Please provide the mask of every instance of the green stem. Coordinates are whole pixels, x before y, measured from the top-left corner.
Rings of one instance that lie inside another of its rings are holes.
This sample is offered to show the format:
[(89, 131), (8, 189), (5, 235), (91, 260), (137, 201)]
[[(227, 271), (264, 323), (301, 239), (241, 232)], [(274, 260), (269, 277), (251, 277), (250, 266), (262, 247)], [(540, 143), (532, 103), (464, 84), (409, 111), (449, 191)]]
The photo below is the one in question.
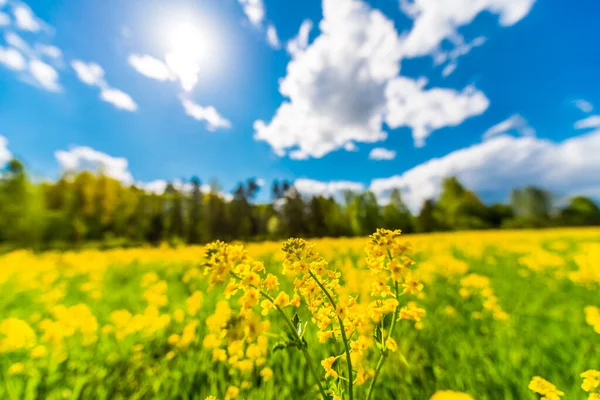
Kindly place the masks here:
[[(282, 308), (278, 305), (274, 303), (273, 297), (259, 288), (254, 285), (249, 285), (260, 291), (258, 292), (273, 304), (283, 317), (290, 330), (303, 354), (311, 372), (318, 386), (321, 395), (324, 400), (328, 399), (323, 386), (321, 382), (320, 377), (315, 368), (311, 356), (299, 335), (297, 329)], [(241, 280), (241, 277), (231, 271), (230, 274), (236, 278), (236, 279)]]
[[(344, 324), (342, 318), (338, 316), (337, 318), (339, 323), (345, 350), (347, 362), (348, 372), (348, 386), (349, 396), (350, 400), (353, 400), (353, 369), (351, 360), (349, 342), (345, 330)], [(325, 294), (333, 308), (334, 312), (338, 310), (335, 302), (332, 297), (328, 291), (310, 269), (308, 271), (310, 275), (315, 281), (321, 289)]]
[[(366, 400), (370, 400), (374, 388), (376, 384), (376, 382), (389, 353), (385, 346), (385, 340), (381, 339), (383, 340), (383, 349), (378, 361), (373, 379), (369, 387), (368, 394)], [(398, 312), (400, 307), (399, 303), (394, 311), (389, 333), (388, 338), (392, 337), (396, 324)], [(397, 300), (399, 297), (399, 291), (398, 282), (395, 282), (395, 287), (394, 287)]]

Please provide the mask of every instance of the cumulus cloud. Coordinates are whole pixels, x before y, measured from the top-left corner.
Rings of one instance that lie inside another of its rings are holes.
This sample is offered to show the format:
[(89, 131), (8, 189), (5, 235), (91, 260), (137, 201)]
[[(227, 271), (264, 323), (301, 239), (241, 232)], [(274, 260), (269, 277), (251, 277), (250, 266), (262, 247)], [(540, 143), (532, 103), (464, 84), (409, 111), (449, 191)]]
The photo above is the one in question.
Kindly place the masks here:
[(369, 159), (376, 160), (391, 160), (395, 158), (396, 157), (396, 153), (395, 151), (384, 148), (375, 148), (370, 151), (369, 155)]
[(171, 52), (166, 54), (164, 61), (149, 55), (139, 54), (131, 54), (128, 58), (129, 64), (139, 73), (149, 78), (161, 81), (174, 80), (178, 80), (185, 91), (190, 91), (194, 88), (198, 81), (198, 75), (200, 71), (200, 62), (194, 55), (183, 52)]
[(29, 71), (32, 77), (40, 86), (46, 90), (54, 92), (58, 92), (61, 90), (61, 86), (59, 82), (59, 75), (57, 71), (50, 65), (44, 62), (37, 59), (32, 59), (29, 63)]
[(483, 138), (486, 139), (506, 133), (515, 132), (522, 136), (535, 136), (536, 132), (521, 115), (516, 114), (503, 121), (491, 127), (484, 133)]
[(308, 20), (304, 20), (301, 25), (298, 32), (297, 36), (287, 42), (287, 51), (292, 55), (304, 51), (308, 46), (309, 34), (312, 29), (313, 25), (312, 21)]
[(34, 32), (38, 32), (45, 26), (44, 22), (37, 18), (29, 6), (23, 3), (19, 3), (13, 6), (13, 14), (17, 28), (24, 31)]
[(267, 142), (278, 156), (289, 154), (292, 158), (321, 157), (350, 143), (374, 143), (385, 139), (388, 134), (381, 129), (384, 122), (393, 128), (404, 126), (412, 128), (416, 145), (422, 145), (431, 132), (442, 127), (458, 125), (467, 118), (481, 114), (487, 109), (489, 102), (485, 95), (471, 85), (461, 91), (438, 88), (425, 89), (427, 80), (414, 80), (399, 76), (403, 40), (395, 30), (393, 22), (380, 12), (357, 0), (323, 0), (323, 20), (319, 23), (320, 35), (308, 46), (308, 24), (291, 46), (292, 58), (287, 67), (287, 74), (280, 82), (280, 93), (287, 98), (279, 107), (270, 122), (259, 120), (254, 122), (255, 139)]
[(278, 36), (276, 28), (271, 24), (269, 24), (266, 33), (267, 41), (272, 48), (276, 49), (280, 48), (281, 44)]
[(9, 15), (5, 13), (0, 11), (0, 27), (3, 27), (8, 26), (11, 24), (11, 20)]
[(137, 71), (144, 76), (161, 81), (170, 80), (174, 78), (169, 68), (166, 63), (158, 59), (148, 55), (132, 54), (128, 57), (129, 64)]
[(3, 36), (8, 47), (0, 47), (0, 63), (11, 70), (18, 71), (21, 80), (40, 88), (53, 92), (57, 92), (61, 91), (60, 76), (56, 68), (62, 66), (62, 51), (57, 47), (49, 44), (41, 43), (36, 43), (32, 45), (16, 33), (9, 30)]
[(578, 121), (574, 124), (575, 129), (585, 129), (596, 128), (600, 128), (600, 115), (592, 115), (582, 120)]
[(385, 105), (384, 87), (387, 81), (396, 76), (399, 71), (398, 37), (392, 22), (377, 10), (372, 10), (361, 1), (341, 0), (323, 0), (323, 19), (320, 25), (321, 34), (304, 51), (295, 53), (287, 68), (287, 75), (280, 81), (280, 93), (289, 99), (282, 103), (269, 123), (259, 120), (254, 123), (255, 139), (265, 141), (282, 157), (288, 151), (300, 150), (302, 154), (318, 158), (351, 142), (375, 142), (387, 138), (381, 127)]
[(55, 151), (55, 157), (59, 164), (64, 171), (75, 172), (88, 171), (96, 173), (103, 173), (108, 176), (127, 184), (133, 183), (133, 179), (131, 174), (128, 169), (128, 159), (121, 157), (113, 157), (107, 154), (85, 146), (74, 147), (67, 151)]
[(365, 185), (359, 182), (345, 181), (337, 181), (325, 182), (309, 179), (303, 179), (296, 179), (293, 185), (301, 194), (309, 196), (323, 195), (327, 197), (332, 196), (340, 196), (344, 191), (349, 190), (355, 192), (365, 191)]
[(126, 93), (118, 89), (107, 87), (102, 89), (100, 93), (100, 97), (102, 100), (111, 104), (117, 108), (132, 112), (137, 110), (137, 105), (130, 96)]
[(221, 128), (231, 128), (231, 122), (219, 114), (213, 106), (204, 107), (195, 103), (188, 99), (182, 98), (181, 102), (185, 110), (186, 114), (199, 121), (206, 121), (208, 131), (214, 131)]
[(265, 185), (266, 183), (264, 179), (260, 178), (259, 178), (257, 179), (256, 179), (255, 183), (259, 186), (261, 187)]
[(40, 55), (43, 56), (49, 57), (50, 59), (61, 60), (62, 58), (62, 50), (59, 48), (53, 45), (51, 45), (36, 43), (35, 48), (35, 52)]
[(88, 85), (93, 86), (100, 86), (104, 84), (104, 72), (103, 68), (99, 65), (95, 63), (87, 63), (80, 60), (75, 60), (70, 63), (75, 72), (79, 80)]
[(514, 137), (507, 135), (496, 136), (484, 142), (452, 152), (443, 157), (432, 159), (403, 173), (389, 178), (376, 179), (371, 182), (370, 189), (382, 200), (387, 199), (392, 189), (398, 188), (412, 211), (417, 213), (424, 200), (439, 196), (441, 179), (450, 176), (455, 176), (467, 187), (480, 193), (491, 193), (507, 196), (511, 188), (532, 184), (541, 186), (561, 195), (584, 194), (593, 194), (600, 195), (600, 174), (592, 172), (600, 170), (600, 158), (596, 156), (600, 151), (600, 129), (588, 134), (572, 138), (559, 143), (534, 137)]
[(461, 91), (439, 88), (425, 89), (428, 80), (422, 78), (416, 81), (405, 77), (398, 77), (390, 82), (386, 89), (387, 107), (386, 122), (392, 128), (407, 126), (412, 128), (412, 134), (416, 146), (421, 148), (425, 143), (425, 139), (435, 130), (443, 127), (460, 125), (467, 118), (482, 114), (489, 107), (489, 101), (485, 95), (474, 87), (470, 85)]
[(527, 15), (536, 0), (463, 0), (449, 1), (427, 0), (400, 0), (401, 9), (407, 15), (414, 20), (412, 28), (402, 42), (402, 52), (408, 57), (413, 57), (427, 55), (439, 51), (440, 45), (446, 38), (453, 42), (461, 42), (462, 38), (457, 31), (461, 26), (471, 23), (477, 15), (485, 11), (499, 15), (499, 21), (501, 26), (509, 26), (515, 24)]
[(130, 95), (118, 89), (111, 87), (106, 81), (104, 77), (104, 71), (102, 67), (96, 63), (91, 62), (87, 63), (80, 60), (72, 60), (71, 65), (79, 80), (88, 85), (99, 88), (100, 92), (99, 96), (101, 100), (111, 104), (116, 108), (132, 112), (137, 111), (137, 105)]
[(256, 26), (260, 26), (264, 20), (265, 14), (265, 9), (264, 5), (263, 0), (239, 0), (245, 14), (251, 23)]
[(12, 155), (8, 149), (8, 141), (4, 136), (0, 135), (0, 167), (1, 167), (5, 164), (12, 159)]
[(579, 99), (574, 101), (575, 106), (580, 110), (585, 113), (589, 113), (593, 111), (593, 105), (589, 102), (583, 99)]
[(25, 69), (27, 65), (26, 61), (22, 54), (17, 50), (13, 48), (4, 48), (0, 45), (0, 63), (6, 67), (13, 70), (17, 71), (21, 71)]

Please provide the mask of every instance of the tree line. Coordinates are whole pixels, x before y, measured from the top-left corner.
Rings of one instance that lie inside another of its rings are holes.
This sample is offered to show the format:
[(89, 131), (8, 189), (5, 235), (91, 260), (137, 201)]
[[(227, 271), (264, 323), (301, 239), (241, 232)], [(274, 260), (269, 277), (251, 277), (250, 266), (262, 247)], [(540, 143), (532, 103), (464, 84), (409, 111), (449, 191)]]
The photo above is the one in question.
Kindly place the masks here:
[(302, 196), (289, 181), (273, 181), (268, 204), (254, 201), (261, 188), (254, 179), (239, 183), (228, 200), (214, 183), (208, 192), (203, 191), (200, 179), (193, 177), (185, 190), (169, 183), (163, 193), (153, 193), (133, 185), (126, 185), (101, 173), (81, 172), (64, 174), (58, 181), (33, 183), (19, 160), (11, 160), (0, 174), (0, 248), (29, 247), (40, 249), (91, 246), (105, 247), (168, 243), (200, 244), (215, 240), (259, 240), (295, 237), (332, 237), (368, 235), (380, 227), (398, 229), (407, 233), (500, 228), (532, 228), (562, 226), (600, 225), (600, 208), (590, 199), (581, 195), (571, 198), (567, 204), (557, 206), (550, 192), (531, 186), (513, 190), (508, 203), (485, 204), (474, 192), (467, 189), (453, 176), (443, 180), (440, 198), (425, 200), (417, 216), (412, 214), (404, 202), (399, 190), (392, 190), (388, 203), (382, 206), (373, 192), (344, 192), (343, 199), (321, 196)]

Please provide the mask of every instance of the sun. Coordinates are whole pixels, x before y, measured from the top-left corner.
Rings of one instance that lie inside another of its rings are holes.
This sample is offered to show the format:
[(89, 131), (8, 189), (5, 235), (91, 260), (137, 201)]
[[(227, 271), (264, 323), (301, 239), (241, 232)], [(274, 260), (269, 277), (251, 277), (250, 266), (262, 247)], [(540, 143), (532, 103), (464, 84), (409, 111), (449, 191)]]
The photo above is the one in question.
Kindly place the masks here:
[(170, 53), (176, 54), (180, 57), (192, 58), (199, 61), (209, 56), (210, 45), (210, 36), (196, 25), (186, 21), (184, 22), (177, 22), (172, 26), (168, 28), (168, 34), (167, 32), (168, 41), (167, 45)]

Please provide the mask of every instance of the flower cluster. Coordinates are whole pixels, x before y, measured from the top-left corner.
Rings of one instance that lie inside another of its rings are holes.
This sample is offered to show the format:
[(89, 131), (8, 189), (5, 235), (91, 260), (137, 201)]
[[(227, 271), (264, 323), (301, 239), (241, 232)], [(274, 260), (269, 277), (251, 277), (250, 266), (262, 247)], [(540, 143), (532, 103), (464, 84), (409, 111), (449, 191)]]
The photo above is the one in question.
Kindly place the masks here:
[(563, 391), (558, 390), (556, 386), (550, 382), (538, 376), (534, 376), (529, 384), (529, 389), (535, 393), (542, 395), (541, 400), (560, 400), (560, 397), (564, 395)]
[[(483, 312), (488, 312), (496, 320), (504, 321), (508, 319), (509, 315), (503, 310), (499, 304), (499, 300), (490, 285), (489, 278), (476, 274), (470, 274), (460, 280), (461, 286), (459, 293), (463, 298), (477, 296), (481, 298), (483, 306)], [(482, 312), (477, 311), (472, 314), (475, 319), (480, 319), (482, 316)]]
[(587, 323), (591, 326), (592, 326), (595, 332), (600, 334), (600, 308), (593, 306), (588, 306), (584, 308), (585, 318)]
[(600, 400), (600, 371), (594, 370), (589, 370), (581, 374), (581, 377), (584, 379), (581, 388), (585, 391), (589, 393), (588, 400)]

